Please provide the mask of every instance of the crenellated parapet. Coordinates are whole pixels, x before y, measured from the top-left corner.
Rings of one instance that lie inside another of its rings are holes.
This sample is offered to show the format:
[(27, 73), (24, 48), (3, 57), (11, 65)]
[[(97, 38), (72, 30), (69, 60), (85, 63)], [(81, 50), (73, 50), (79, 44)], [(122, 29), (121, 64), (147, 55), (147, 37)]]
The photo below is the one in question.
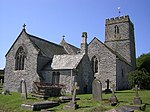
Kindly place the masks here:
[(130, 22), (130, 19), (128, 15), (124, 16), (118, 17), (107, 19), (106, 20), (106, 25), (110, 24), (119, 23), (126, 22)]

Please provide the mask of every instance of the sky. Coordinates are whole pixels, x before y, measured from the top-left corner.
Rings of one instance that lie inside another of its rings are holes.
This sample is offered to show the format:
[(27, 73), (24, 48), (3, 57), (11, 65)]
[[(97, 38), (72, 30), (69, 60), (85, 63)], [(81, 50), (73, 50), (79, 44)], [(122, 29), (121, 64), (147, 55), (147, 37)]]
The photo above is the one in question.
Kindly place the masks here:
[(133, 21), (135, 33), (136, 57), (139, 57), (141, 54), (150, 52), (150, 39), (148, 35), (150, 32), (150, 0), (0, 0), (0, 69), (3, 69), (5, 66), (5, 55), (8, 51), (22, 30), (23, 23), (26, 24), (26, 30), (28, 33), (59, 44), (62, 39), (62, 36), (65, 35), (65, 40), (69, 43), (78, 47), (80, 47), (81, 40), (81, 36), (82, 32), (87, 32), (88, 36), (88, 43), (95, 37), (104, 42), (105, 38), (105, 19), (119, 16), (119, 12), (118, 7), (120, 7), (121, 16), (129, 15), (132, 22)]

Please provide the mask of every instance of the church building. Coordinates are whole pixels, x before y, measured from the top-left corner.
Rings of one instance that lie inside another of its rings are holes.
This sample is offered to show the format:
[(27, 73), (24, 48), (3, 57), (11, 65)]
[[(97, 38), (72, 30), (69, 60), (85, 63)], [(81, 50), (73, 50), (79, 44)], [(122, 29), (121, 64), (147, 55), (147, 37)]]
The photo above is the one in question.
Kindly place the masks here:
[(134, 26), (129, 17), (127, 16), (115, 17), (117, 18), (106, 19), (105, 28), (105, 43), (101, 42), (96, 36), (90, 43), (87, 43), (87, 32), (83, 32), (81, 38), (81, 46), (82, 47), (78, 48), (66, 42), (64, 38), (62, 40), (59, 44), (54, 43), (36, 36), (29, 34), (24, 27), (19, 35), (9, 50), (6, 55), (6, 62), (4, 78), (4, 89), (12, 91), (18, 91), (20, 87), (20, 81), (24, 78), (27, 84), (27, 88), (28, 92), (32, 92), (33, 88), (33, 82), (42, 82), (54, 84), (61, 84), (65, 86), (67, 93), (71, 93), (74, 82), (77, 82), (80, 88), (78, 93), (90, 93), (92, 86), (92, 81), (96, 78), (101, 81), (103, 90), (106, 89), (106, 80), (110, 82), (110, 86), (115, 83), (116, 90), (128, 89), (128, 73), (135, 69), (136, 64), (135, 49), (134, 30)]

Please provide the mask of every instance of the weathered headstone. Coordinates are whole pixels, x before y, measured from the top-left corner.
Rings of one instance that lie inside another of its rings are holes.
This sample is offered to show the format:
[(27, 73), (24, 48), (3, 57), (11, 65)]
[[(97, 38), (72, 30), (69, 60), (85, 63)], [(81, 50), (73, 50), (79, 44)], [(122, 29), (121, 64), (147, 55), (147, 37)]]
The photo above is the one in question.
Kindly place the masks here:
[(22, 98), (27, 99), (27, 90), (26, 83), (24, 79), (22, 79), (20, 83), (21, 96)]
[(101, 101), (102, 99), (102, 85), (100, 81), (101, 80), (95, 79), (94, 78), (92, 85), (92, 92), (93, 100), (97, 101)]
[(109, 99), (109, 101), (111, 105), (112, 106), (113, 106), (117, 105), (118, 101), (114, 91), (115, 91), (115, 85), (113, 83), (112, 88), (112, 95)]
[(109, 88), (109, 84), (110, 82), (108, 78), (105, 82), (106, 82), (107, 89), (106, 87), (105, 92), (106, 93), (111, 93), (111, 90)]
[(137, 105), (141, 105), (142, 103), (142, 101), (139, 96), (138, 90), (138, 86), (136, 84), (135, 86), (135, 96), (133, 100), (133, 104)]
[(76, 103), (76, 91), (79, 90), (79, 86), (78, 88), (77, 83), (76, 81), (73, 88), (73, 92), (72, 99), (69, 103), (70, 104), (65, 105), (64, 108), (66, 110), (73, 110), (77, 109), (79, 105)]

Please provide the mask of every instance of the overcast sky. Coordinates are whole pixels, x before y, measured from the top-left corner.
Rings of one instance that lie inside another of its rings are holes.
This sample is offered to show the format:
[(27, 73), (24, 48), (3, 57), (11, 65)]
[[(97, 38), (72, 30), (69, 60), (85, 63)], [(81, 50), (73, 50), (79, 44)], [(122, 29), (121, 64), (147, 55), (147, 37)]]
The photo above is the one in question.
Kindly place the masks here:
[(105, 36), (105, 19), (119, 16), (118, 9), (116, 8), (121, 7), (121, 15), (129, 15), (131, 20), (134, 24), (135, 31), (136, 49), (136, 55), (137, 57), (144, 53), (150, 52), (150, 39), (149, 35), (150, 31), (150, 0), (0, 0), (0, 67), (2, 70), (5, 66), (5, 55), (8, 51), (11, 46), (22, 30), (22, 26), (25, 22), (26, 26), (26, 30), (28, 33), (59, 44), (61, 40), (63, 35), (65, 35), (65, 40), (70, 43), (80, 48), (81, 39), (81, 35), (83, 31), (88, 33), (88, 43), (95, 37), (104, 42)]

